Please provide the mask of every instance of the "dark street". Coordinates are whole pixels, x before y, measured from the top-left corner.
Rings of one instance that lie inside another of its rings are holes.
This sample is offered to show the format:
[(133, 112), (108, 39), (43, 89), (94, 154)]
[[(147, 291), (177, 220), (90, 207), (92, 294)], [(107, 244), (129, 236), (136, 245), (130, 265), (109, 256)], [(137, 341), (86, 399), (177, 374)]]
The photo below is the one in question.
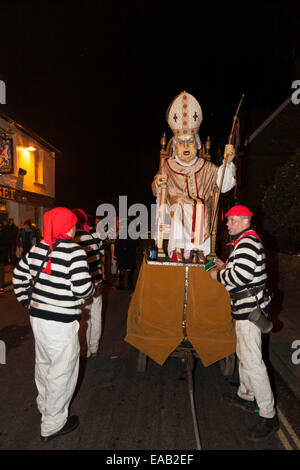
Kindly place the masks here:
[[(237, 1), (180, 3), (170, 2), (77, 2), (41, 0), (5, 0), (1, 2), (0, 137), (0, 449), (6, 456), (34, 457), (52, 455), (72, 457), (94, 450), (98, 464), (140, 466), (151, 464), (202, 464), (205, 457), (226, 450), (230, 466), (242, 465), (259, 451), (282, 454), (287, 467), (286, 450), (300, 450), (300, 326), (299, 303), (300, 254), (300, 4), (289, 6), (284, 0), (245, 4)], [(86, 338), (85, 358), (80, 356), (78, 380), (78, 352), (77, 331), (81, 302), (91, 321), (79, 330), (79, 340)], [(224, 374), (230, 357), (236, 367)], [(241, 451), (242, 459), (232, 459), (231, 451)], [(249, 409), (254, 398), (260, 409)], [(101, 307), (102, 311), (102, 336), (99, 342)], [(163, 460), (168, 453), (178, 459)]]
[[(118, 291), (114, 286), (106, 284), (106, 302), (103, 334), (100, 353), (97, 357), (81, 361), (80, 372), (77, 389), (71, 405), (71, 413), (80, 415), (80, 426), (73, 433), (59, 437), (48, 443), (41, 443), (40, 438), (39, 416), (35, 402), (36, 394), (34, 379), (34, 344), (27, 311), (17, 304), (12, 290), (1, 297), (0, 337), (6, 343), (7, 351), (6, 364), (0, 365), (1, 413), (0, 446), (1, 450), (103, 450), (107, 451), (146, 450), (196, 451), (196, 446), (185, 366), (180, 358), (170, 357), (162, 367), (148, 359), (145, 372), (137, 372), (138, 351), (125, 342), (127, 311), (130, 298), (129, 290)], [(282, 427), (279, 432), (265, 441), (256, 443), (247, 440), (247, 430), (255, 420), (256, 416), (252, 416), (239, 409), (233, 409), (222, 402), (222, 394), (233, 389), (237, 376), (223, 377), (218, 362), (206, 368), (197, 359), (194, 371), (195, 400), (202, 450), (279, 450), (299, 448), (299, 438)], [(299, 402), (277, 374), (271, 370), (278, 407), (299, 437)]]

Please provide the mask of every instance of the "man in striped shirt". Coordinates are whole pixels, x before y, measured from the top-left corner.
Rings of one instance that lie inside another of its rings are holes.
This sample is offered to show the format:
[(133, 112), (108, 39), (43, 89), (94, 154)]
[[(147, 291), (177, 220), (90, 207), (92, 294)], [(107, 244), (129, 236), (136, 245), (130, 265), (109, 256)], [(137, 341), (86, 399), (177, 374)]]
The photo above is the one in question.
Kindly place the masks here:
[[(90, 296), (94, 294), (94, 287), (89, 272), (86, 253), (79, 245), (73, 242), (72, 238), (75, 234), (76, 216), (69, 210), (65, 208), (55, 208), (44, 214), (44, 239), (32, 248), (14, 269), (13, 276), (14, 291), (17, 299), (25, 307), (29, 308), (30, 320), (35, 340), (35, 380), (38, 391), (37, 405), (41, 415), (41, 440), (46, 441), (75, 430), (79, 423), (78, 416), (68, 416), (68, 408), (77, 383), (79, 366), (79, 346), (78, 333), (81, 314), (80, 305)], [(30, 289), (32, 279), (35, 284)]]
[(266, 266), (266, 258), (263, 244), (255, 231), (250, 229), (252, 212), (244, 206), (237, 205), (230, 209), (225, 215), (228, 219), (227, 224), (229, 234), (233, 237), (233, 250), (226, 263), (218, 259), (216, 260), (218, 269), (210, 271), (210, 277), (224, 285), (231, 297), (232, 316), (234, 319), (237, 339), (236, 352), (239, 359), (239, 369), (240, 385), (236, 395), (228, 393), (223, 396), (224, 400), (229, 404), (254, 412), (254, 405), (255, 399), (259, 408), (259, 420), (250, 432), (249, 438), (253, 440), (264, 439), (280, 428), (274, 405), (274, 399), (265, 365), (262, 359), (261, 338), (261, 331), (257, 325), (248, 319), (250, 314), (258, 307), (267, 313), (270, 307), (271, 298), (266, 288), (267, 275)]
[[(90, 228), (87, 224), (87, 216), (82, 209), (72, 209), (77, 218), (76, 231), (74, 241), (78, 243), (86, 252), (89, 269), (90, 274), (95, 287), (95, 292), (93, 296), (87, 300), (82, 308), (82, 314), (81, 329), (79, 334), (81, 341), (81, 355), (87, 358), (97, 355), (102, 330), (102, 258), (104, 255), (104, 247), (98, 233), (94, 228)], [(82, 338), (82, 332), (86, 331), (85, 338)]]

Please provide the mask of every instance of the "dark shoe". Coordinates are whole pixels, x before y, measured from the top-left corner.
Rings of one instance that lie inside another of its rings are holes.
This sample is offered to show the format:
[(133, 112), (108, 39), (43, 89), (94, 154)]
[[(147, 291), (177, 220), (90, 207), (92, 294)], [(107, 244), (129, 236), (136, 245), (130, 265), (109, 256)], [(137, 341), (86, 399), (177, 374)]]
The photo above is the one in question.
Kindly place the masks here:
[(262, 440), (267, 438), (277, 431), (280, 427), (279, 421), (277, 415), (276, 415), (272, 418), (266, 418), (260, 417), (258, 418), (259, 420), (256, 424), (250, 431), (248, 438), (253, 441)]
[(240, 398), (237, 394), (233, 394), (233, 393), (228, 392), (223, 394), (223, 401), (232, 406), (238, 407), (244, 410), (249, 412), (254, 413), (255, 409), (255, 406), (256, 402), (254, 401), (250, 401)]
[(66, 424), (64, 425), (62, 429), (55, 433), (51, 435), (47, 436), (40, 436), (43, 442), (47, 442), (53, 439), (58, 436), (66, 434), (71, 432), (77, 428), (79, 424), (79, 420), (78, 416), (74, 415), (75, 416), (70, 416), (67, 420)]

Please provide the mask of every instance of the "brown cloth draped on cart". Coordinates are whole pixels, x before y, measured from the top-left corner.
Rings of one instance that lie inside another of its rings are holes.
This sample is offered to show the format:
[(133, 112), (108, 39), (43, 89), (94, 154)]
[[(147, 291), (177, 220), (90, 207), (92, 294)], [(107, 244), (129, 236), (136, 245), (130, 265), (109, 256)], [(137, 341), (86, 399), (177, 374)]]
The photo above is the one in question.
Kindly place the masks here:
[[(128, 313), (126, 342), (137, 348), (159, 364), (162, 365), (168, 357), (184, 339), (182, 323), (183, 317), (186, 267), (182, 265), (175, 266), (155, 264), (147, 264), (144, 258), (140, 271), (135, 290), (130, 303)], [(188, 273), (186, 319), (186, 327), (187, 337), (205, 367), (234, 353), (236, 342), (234, 327), (230, 311), (230, 298), (224, 286), (211, 280), (208, 272), (205, 272), (204, 268), (190, 266)]]

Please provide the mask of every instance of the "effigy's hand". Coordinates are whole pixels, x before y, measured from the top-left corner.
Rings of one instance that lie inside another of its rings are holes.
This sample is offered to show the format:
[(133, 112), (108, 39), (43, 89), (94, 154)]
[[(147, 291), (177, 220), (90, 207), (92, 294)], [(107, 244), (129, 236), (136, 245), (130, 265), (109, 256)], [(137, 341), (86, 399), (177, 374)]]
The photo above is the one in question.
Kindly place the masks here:
[(234, 159), (235, 155), (235, 150), (233, 146), (234, 145), (228, 144), (226, 145), (225, 146), (224, 154), (224, 158), (228, 159), (227, 160), (227, 163), (229, 163)]
[(159, 187), (165, 186), (167, 183), (168, 176), (166, 175), (158, 175), (156, 179), (156, 182)]

